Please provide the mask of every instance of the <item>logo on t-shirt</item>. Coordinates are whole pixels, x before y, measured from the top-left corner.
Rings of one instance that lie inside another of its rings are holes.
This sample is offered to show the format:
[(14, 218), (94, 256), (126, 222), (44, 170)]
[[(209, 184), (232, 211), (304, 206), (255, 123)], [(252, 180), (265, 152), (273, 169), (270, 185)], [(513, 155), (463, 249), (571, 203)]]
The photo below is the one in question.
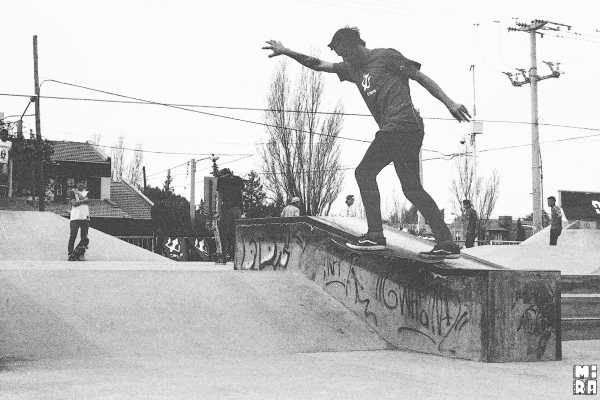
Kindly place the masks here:
[(369, 73), (365, 73), (367, 74), (363, 74), (362, 86), (363, 86), (364, 91), (366, 91), (370, 88), (371, 84), (371, 77)]
[(363, 73), (363, 77), (362, 84), (363, 88), (367, 95), (368, 96), (370, 96), (376, 93), (376, 89), (370, 90), (372, 91), (367, 91), (371, 86), (371, 75), (368, 73), (364, 74)]

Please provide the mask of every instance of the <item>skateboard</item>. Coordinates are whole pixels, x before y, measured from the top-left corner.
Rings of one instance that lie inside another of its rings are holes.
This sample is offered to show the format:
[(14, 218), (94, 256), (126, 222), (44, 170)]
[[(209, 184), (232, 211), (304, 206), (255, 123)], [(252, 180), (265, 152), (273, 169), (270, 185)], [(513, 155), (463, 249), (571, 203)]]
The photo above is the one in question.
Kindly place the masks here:
[(83, 240), (82, 238), (73, 251), (72, 255), (69, 257), (69, 261), (85, 261), (85, 254), (87, 247), (89, 243), (89, 239), (88, 238), (84, 238)]
[(218, 221), (215, 221), (214, 231), (215, 237), (216, 250), (215, 259), (215, 263), (220, 264), (226, 264), (226, 260), (225, 255), (223, 251), (222, 244), (218, 227)]
[(343, 243), (332, 238), (330, 240), (338, 246), (348, 251), (358, 254), (367, 254), (380, 255), (386, 258), (403, 260), (407, 260), (426, 263), (429, 264), (438, 264), (443, 263), (444, 259), (428, 259), (420, 257), (417, 255), (404, 250), (402, 254), (397, 250), (394, 250), (387, 248), (383, 250), (361, 250), (353, 249), (347, 246), (345, 242)]

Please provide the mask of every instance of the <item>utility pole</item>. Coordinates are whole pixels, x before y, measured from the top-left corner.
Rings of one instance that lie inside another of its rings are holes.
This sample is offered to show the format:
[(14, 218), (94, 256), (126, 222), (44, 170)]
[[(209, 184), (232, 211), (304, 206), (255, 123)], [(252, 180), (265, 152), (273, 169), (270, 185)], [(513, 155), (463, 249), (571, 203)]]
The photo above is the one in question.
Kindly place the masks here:
[(195, 177), (196, 163), (195, 159), (191, 159), (190, 164), (190, 177), (191, 181), (190, 188), (190, 214), (192, 226), (193, 230), (196, 227), (195, 222), (196, 217), (195, 208)]
[(143, 177), (143, 184), (144, 192), (145, 192), (147, 188), (146, 171), (145, 166), (142, 167)]
[(39, 211), (45, 211), (45, 196), (44, 179), (43, 156), (43, 149), (41, 133), (40, 112), (40, 89), (38, 71), (37, 35), (33, 35), (34, 74), (35, 92), (36, 96), (35, 107), (36, 142), (37, 154), (36, 167), (37, 165), (38, 178), (36, 183), (38, 198), (38, 207)]
[(545, 62), (551, 70), (551, 74), (544, 76), (538, 76), (537, 69), (536, 34), (540, 34), (542, 38), (544, 34), (537, 31), (542, 30), (548, 30), (559, 31), (561, 26), (566, 26), (570, 30), (570, 26), (551, 22), (543, 20), (533, 20), (531, 24), (517, 23), (518, 28), (508, 28), (509, 32), (513, 31), (528, 32), (530, 36), (530, 64), (529, 77), (524, 69), (517, 69), (524, 80), (520, 80), (519, 74), (514, 75), (508, 72), (504, 72), (509, 78), (513, 86), (519, 87), (529, 82), (531, 91), (531, 124), (532, 146), (532, 192), (533, 214), (533, 225), (536, 233), (542, 229), (542, 209), (541, 186), (541, 162), (539, 140), (538, 97), (537, 82), (549, 78), (560, 78), (559, 63)]
[(478, 197), (479, 193), (477, 183), (477, 173), (476, 138), (476, 134), (483, 134), (483, 122), (479, 121), (476, 121), (476, 106), (475, 71), (475, 65), (471, 65), (470, 70), (472, 71), (473, 81), (473, 96), (474, 100), (473, 107), (473, 115), (471, 127), (471, 134), (470, 143), (473, 149), (473, 173), (474, 195), (472, 200), (473, 208), (477, 211)]

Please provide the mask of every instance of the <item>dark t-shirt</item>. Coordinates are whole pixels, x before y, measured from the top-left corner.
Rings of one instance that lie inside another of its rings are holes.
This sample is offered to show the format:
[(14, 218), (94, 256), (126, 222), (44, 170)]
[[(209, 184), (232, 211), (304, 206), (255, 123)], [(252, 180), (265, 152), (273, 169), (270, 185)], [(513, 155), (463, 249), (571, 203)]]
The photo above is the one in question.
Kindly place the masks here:
[(217, 185), (217, 191), (221, 194), (222, 202), (222, 208), (227, 209), (237, 207), (243, 210), (243, 203), (242, 192), (245, 186), (243, 180), (239, 176), (231, 175), (228, 175), (218, 178)]
[(473, 208), (469, 207), (466, 211), (465, 213), (466, 221), (466, 230), (467, 234), (476, 234), (477, 228), (477, 220), (478, 218), (477, 213)]
[(403, 71), (407, 69), (419, 70), (422, 65), (404, 57), (401, 53), (393, 49), (373, 49), (363, 64), (359, 66), (354, 66), (346, 62), (336, 63), (332, 66), (341, 81), (347, 81), (355, 83), (381, 131), (398, 132), (406, 132), (423, 131), (424, 127), (422, 119), (414, 107), (411, 98), (408, 78)]

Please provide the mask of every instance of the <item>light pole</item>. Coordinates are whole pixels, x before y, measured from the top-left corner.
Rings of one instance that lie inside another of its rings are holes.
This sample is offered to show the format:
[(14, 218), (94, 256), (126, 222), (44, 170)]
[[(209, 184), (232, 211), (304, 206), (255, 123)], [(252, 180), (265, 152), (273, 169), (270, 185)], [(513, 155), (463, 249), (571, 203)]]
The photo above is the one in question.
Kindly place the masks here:
[(192, 227), (194, 230), (196, 226), (195, 222), (196, 220), (195, 199), (195, 180), (196, 164), (197, 162), (211, 158), (212, 157), (207, 157), (200, 159), (196, 160), (191, 158), (190, 165), (190, 176), (191, 180), (190, 185), (190, 215)]

